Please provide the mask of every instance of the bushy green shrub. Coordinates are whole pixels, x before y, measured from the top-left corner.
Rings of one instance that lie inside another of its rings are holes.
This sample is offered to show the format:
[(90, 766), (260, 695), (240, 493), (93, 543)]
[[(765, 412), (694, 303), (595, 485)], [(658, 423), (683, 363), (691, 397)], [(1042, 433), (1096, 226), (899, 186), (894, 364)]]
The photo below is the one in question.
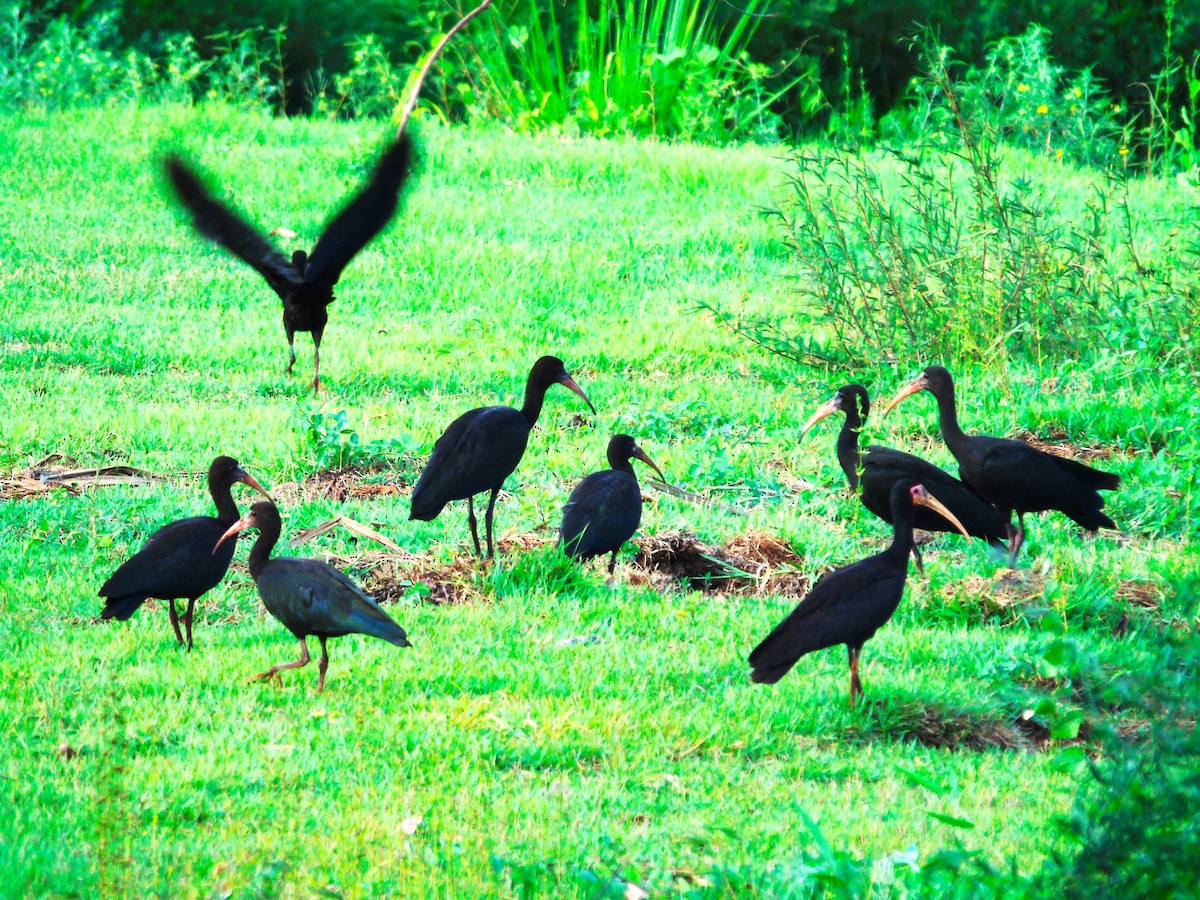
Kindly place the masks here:
[(942, 94), (930, 105), (931, 132), (946, 137), (947, 152), (905, 151), (891, 157), (820, 148), (798, 150), (790, 198), (774, 212), (798, 265), (798, 307), (782, 317), (747, 316), (717, 305), (703, 305), (732, 330), (778, 354), (806, 362), (856, 366), (906, 358), (1046, 361), (1095, 358), (1098, 354), (1148, 350), (1194, 370), (1200, 366), (1200, 306), (1192, 273), (1200, 263), (1200, 210), (1189, 206), (1178, 225), (1179, 240), (1155, 249), (1152, 262), (1137, 240), (1138, 216), (1129, 203), (1129, 184), (1122, 175), (1096, 179), (1093, 195), (1082, 211), (1061, 211), (1046, 185), (1007, 173), (1002, 130), (951, 79), (945, 53), (931, 55), (929, 79)]
[[(1088, 69), (1069, 73), (1049, 56), (1047, 30), (1032, 24), (1024, 34), (999, 40), (989, 48), (984, 65), (978, 68), (961, 67), (954, 80), (955, 101), (974, 128), (988, 130), (994, 139), (1055, 158), (1099, 167), (1121, 165), (1129, 149), (1121, 144), (1120, 107), (1111, 100)], [(915, 104), (890, 117), (885, 133), (906, 142), (938, 141), (944, 146), (956, 146), (962, 134), (945, 83), (951, 78), (952, 50), (936, 43), (928, 33), (921, 41), (922, 71), (909, 87)]]

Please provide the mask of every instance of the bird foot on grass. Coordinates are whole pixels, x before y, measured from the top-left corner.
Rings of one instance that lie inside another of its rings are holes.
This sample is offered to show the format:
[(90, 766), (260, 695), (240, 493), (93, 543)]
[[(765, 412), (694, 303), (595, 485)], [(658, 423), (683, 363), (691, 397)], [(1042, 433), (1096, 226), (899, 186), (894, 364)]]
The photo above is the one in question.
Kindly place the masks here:
[(272, 670), (259, 673), (249, 678), (246, 683), (250, 684), (261, 681), (272, 681), (276, 682), (279, 688), (283, 687), (282, 677), (279, 672)]

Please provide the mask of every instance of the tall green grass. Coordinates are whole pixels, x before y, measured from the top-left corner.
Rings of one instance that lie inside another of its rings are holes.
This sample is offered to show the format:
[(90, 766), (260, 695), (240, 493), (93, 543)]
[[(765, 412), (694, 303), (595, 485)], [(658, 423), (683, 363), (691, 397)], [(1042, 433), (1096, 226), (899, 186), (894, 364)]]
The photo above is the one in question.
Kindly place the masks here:
[[(1124, 532), (1088, 538), (1055, 514), (1032, 520), (1017, 592), (1008, 595), (986, 550), (943, 537), (930, 546), (895, 618), (866, 648), (862, 671), (870, 705), (848, 711), (844, 652), (814, 653), (772, 691), (748, 683), (745, 654), (796, 602), (777, 594), (729, 596), (638, 587), (626, 562), (610, 589), (599, 566), (576, 573), (537, 551), (463, 569), (474, 602), (441, 607), (409, 595), (389, 607), (415, 644), (409, 652), (357, 637), (335, 641), (326, 694), (314, 695), (314, 671), (289, 672), (282, 689), (244, 680), (294, 652), (294, 640), (264, 613), (247, 574), (237, 569), (198, 609), (194, 653), (178, 653), (161, 608), (144, 608), (128, 623), (97, 624), (99, 583), (159, 525), (210, 507), (199, 473), (217, 452), (231, 453), (282, 499), (286, 536), (344, 512), (441, 566), (463, 557), (470, 542), (461, 503), (430, 523), (410, 523), (404, 496), (332, 500), (289, 487), (328, 465), (379, 457), (389, 478), (412, 481), (442, 428), (468, 407), (519, 400), (529, 365), (545, 351), (559, 354), (600, 410), (590, 417), (568, 391), (554, 391), (496, 516), (499, 535), (551, 538), (572, 484), (600, 466), (609, 434), (631, 432), (677, 485), (720, 502), (703, 505), (656, 494), (644, 513), (642, 536), (677, 528), (718, 544), (756, 529), (788, 540), (811, 577), (881, 548), (888, 532), (843, 491), (830, 429), (797, 439), (809, 411), (849, 376), (886, 396), (909, 375), (916, 357), (832, 373), (759, 352), (693, 312), (693, 303), (741, 298), (763, 311), (787, 308), (795, 262), (757, 210), (778, 201), (795, 170), (765, 149), (526, 137), (488, 128), (424, 128), (421, 170), (398, 221), (345, 270), (322, 349), (328, 394), (312, 401), (302, 379), (289, 379), (277, 300), (255, 273), (195, 236), (159, 181), (158, 155), (180, 146), (263, 227), (286, 225), (309, 247), (336, 197), (353, 189), (389, 131), (373, 123), (289, 120), (219, 104), (0, 113), (0, 164), (23, 177), (0, 184), (0, 410), (0, 468), (8, 471), (60, 452), (87, 466), (120, 461), (170, 476), (152, 486), (97, 489), (0, 502), (4, 613), (0, 620), (0, 728), (8, 749), (0, 765), (0, 866), (16, 894), (590, 896), (634, 882), (656, 895), (804, 896), (824, 892), (916, 893), (938, 883), (1018, 889), (1049, 860), (1077, 856), (1077, 834), (1055, 826), (1092, 784), (1067, 742), (1072, 724), (1121, 723), (1121, 711), (1074, 696), (1073, 686), (1152, 667), (1164, 632), (1196, 628), (1180, 585), (1200, 562), (1198, 464), (1192, 377), (1147, 352), (957, 367), (964, 427), (999, 435), (1026, 431), (1111, 453), (1100, 464), (1125, 478), (1108, 507)], [(869, 438), (951, 466), (928, 407), (913, 403), (869, 424)], [(990, 733), (1027, 713), (1057, 736), (1046, 751), (928, 747), (915, 738)], [(358, 558), (365, 544), (337, 531), (287, 553)], [(1172, 185), (1147, 193), (1146, 243), (1165, 240)], [(1060, 647), (1067, 641), (1096, 662), (1076, 678)], [(1083, 203), (1088, 181), (1070, 172), (1060, 186)]]
[(696, 0), (602, 0), (598, 5), (581, 3), (560, 13), (551, 5), (520, 1), (498, 6), (490, 16), (491, 29), (470, 33), (461, 53), (464, 101), (476, 114), (508, 123), (520, 130), (562, 129), (587, 133), (653, 135), (721, 143), (737, 139), (777, 137), (778, 120), (769, 107), (780, 95), (796, 86), (797, 78), (769, 91), (765, 86), (769, 70), (751, 60), (746, 50), (760, 21), (762, 4), (754, 0), (724, 21), (716, 15), (716, 5)]

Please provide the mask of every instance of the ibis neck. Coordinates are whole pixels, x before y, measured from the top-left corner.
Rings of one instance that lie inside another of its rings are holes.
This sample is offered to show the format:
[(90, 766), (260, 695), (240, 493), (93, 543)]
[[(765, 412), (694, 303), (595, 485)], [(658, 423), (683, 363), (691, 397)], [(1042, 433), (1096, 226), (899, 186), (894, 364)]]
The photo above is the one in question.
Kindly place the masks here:
[(954, 388), (951, 384), (948, 389), (939, 392), (936, 396), (939, 415), (939, 427), (946, 445), (954, 455), (958, 456), (959, 449), (966, 443), (967, 436), (960, 427), (957, 416)]
[(526, 387), (524, 401), (521, 412), (531, 427), (535, 425), (540, 415), (544, 402), (545, 395), (548, 389), (547, 385), (536, 382), (532, 377)]
[(224, 482), (215, 482), (210, 479), (209, 486), (210, 494), (216, 507), (218, 520), (225, 525), (229, 525), (237, 521), (240, 515), (235, 502), (231, 494), (231, 484)]
[(901, 569), (907, 569), (907, 559), (914, 545), (913, 534), (914, 512), (912, 505), (908, 503), (902, 504), (893, 504), (893, 515), (894, 535), (892, 543), (883, 554)]
[(251, 576), (256, 579), (269, 560), (274, 547), (279, 539), (281, 527), (279, 523), (267, 523), (260, 529), (260, 533), (249, 555), (248, 566)]
[(859, 486), (859, 471), (861, 467), (861, 452), (859, 444), (860, 434), (863, 423), (857, 414), (848, 412), (845, 421), (837, 439), (836, 450), (838, 461), (846, 476), (851, 492), (857, 491)]

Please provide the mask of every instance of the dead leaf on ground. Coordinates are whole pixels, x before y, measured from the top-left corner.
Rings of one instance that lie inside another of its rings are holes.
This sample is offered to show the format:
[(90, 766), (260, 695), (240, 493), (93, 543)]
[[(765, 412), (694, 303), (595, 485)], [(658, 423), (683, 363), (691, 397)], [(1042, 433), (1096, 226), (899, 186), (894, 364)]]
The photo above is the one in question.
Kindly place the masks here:
[(85, 488), (124, 485), (140, 486), (162, 480), (165, 476), (124, 465), (113, 465), (95, 468), (77, 468), (75, 460), (60, 454), (50, 454), (27, 468), (0, 477), (0, 499), (11, 500), (43, 495), (59, 487), (75, 495)]
[(379, 543), (399, 553), (406, 553), (401, 547), (376, 530), (345, 515), (339, 515), (316, 526), (298, 531), (294, 537), (290, 539), (289, 544), (294, 547), (302, 545), (316, 538), (337, 528), (342, 527), (356, 535)]

